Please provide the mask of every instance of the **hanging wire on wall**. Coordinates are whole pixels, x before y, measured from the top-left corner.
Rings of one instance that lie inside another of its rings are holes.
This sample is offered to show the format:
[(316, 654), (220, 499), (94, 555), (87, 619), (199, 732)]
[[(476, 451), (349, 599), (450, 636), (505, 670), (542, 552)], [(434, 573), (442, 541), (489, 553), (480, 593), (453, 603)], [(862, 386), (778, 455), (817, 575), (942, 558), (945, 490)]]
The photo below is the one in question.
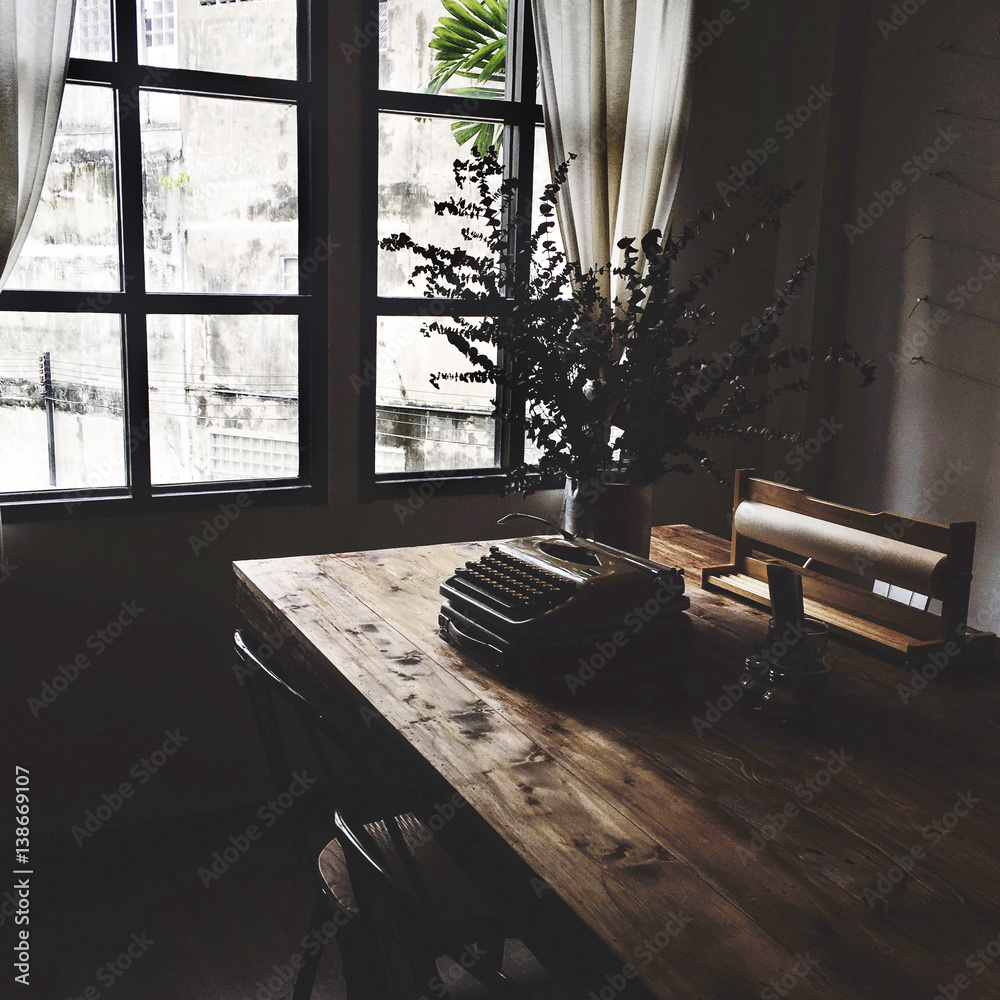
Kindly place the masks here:
[(907, 319), (911, 318), (918, 307), (923, 303), (933, 307), (944, 309), (955, 314), (965, 315), (974, 317), (996, 325), (1000, 326), (1000, 320), (963, 308), (959, 309), (933, 299), (928, 295), (918, 297), (914, 306), (909, 313)]
[(925, 366), (938, 369), (958, 377), (963, 378), (994, 389), (1000, 389), (1000, 384), (994, 383), (960, 371), (929, 361), (921, 356), (915, 356), (910, 359), (912, 364), (919, 363)]
[(953, 110), (947, 107), (944, 107), (935, 109), (935, 113), (949, 116), (958, 117), (992, 123), (1000, 124), (1000, 119), (987, 116), (978, 115), (960, 111)]
[(977, 247), (959, 242), (942, 238), (932, 234), (920, 233), (913, 237), (906, 245), (903, 249), (903, 253), (918, 240), (924, 240), (931, 241), (945, 245), (957, 247), (965, 249), (982, 254), (991, 254), (996, 256), (1000, 256), (1000, 250)]
[(990, 61), (1000, 61), (1000, 56), (992, 54), (979, 52), (969, 49), (956, 47), (954, 42), (945, 40), (938, 43), (918, 52), (917, 55), (923, 55), (929, 52), (938, 51), (958, 55), (978, 58)]
[(931, 171), (928, 176), (950, 183), (995, 202), (1000, 202), (1000, 198), (988, 192), (981, 190), (966, 182), (950, 171)]

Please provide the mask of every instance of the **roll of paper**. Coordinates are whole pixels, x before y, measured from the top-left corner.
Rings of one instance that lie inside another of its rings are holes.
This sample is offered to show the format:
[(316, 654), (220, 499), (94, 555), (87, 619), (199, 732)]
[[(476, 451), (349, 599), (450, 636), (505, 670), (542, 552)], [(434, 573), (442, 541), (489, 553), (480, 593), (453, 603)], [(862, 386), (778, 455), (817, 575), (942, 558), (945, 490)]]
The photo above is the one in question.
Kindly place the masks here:
[(754, 501), (743, 501), (735, 508), (734, 521), (738, 533), (757, 542), (814, 559), (868, 578), (881, 580), (934, 597), (941, 597), (947, 559), (944, 554), (895, 539), (843, 526), (806, 515)]

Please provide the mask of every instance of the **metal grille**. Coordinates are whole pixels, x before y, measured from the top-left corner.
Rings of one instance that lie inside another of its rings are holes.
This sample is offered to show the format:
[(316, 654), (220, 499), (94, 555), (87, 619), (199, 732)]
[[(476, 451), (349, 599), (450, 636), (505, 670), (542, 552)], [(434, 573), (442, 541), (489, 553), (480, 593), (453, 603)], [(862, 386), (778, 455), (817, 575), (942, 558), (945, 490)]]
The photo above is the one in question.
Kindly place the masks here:
[(175, 0), (146, 0), (143, 6), (144, 14), (145, 40), (147, 48), (174, 45), (176, 28), (175, 13)]
[(110, 4), (105, 0), (78, 0), (76, 9), (75, 40), (81, 54), (85, 56), (106, 55), (112, 52), (112, 38), (110, 12)]
[(297, 441), (292, 438), (271, 438), (233, 432), (211, 432), (210, 473), (213, 480), (248, 479), (295, 478), (299, 473), (299, 449)]

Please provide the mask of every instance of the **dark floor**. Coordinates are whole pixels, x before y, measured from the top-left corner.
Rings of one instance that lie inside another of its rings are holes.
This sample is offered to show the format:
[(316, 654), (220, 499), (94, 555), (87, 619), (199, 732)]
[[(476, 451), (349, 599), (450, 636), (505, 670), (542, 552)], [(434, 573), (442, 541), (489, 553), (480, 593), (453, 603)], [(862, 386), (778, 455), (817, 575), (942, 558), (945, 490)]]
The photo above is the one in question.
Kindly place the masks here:
[[(73, 842), (38, 846), (35, 865), (41, 879), (32, 909), (33, 981), (29, 990), (17, 994), (34, 1000), (96, 1000), (107, 997), (123, 1000), (288, 1000), (292, 991), (290, 962), (301, 953), (315, 890), (309, 874), (295, 860), (289, 830), (277, 823), (247, 849), (222, 876), (204, 885), (198, 869), (210, 867), (214, 851), (221, 853), (255, 820), (254, 806), (185, 820), (102, 832), (79, 847)], [(564, 994), (547, 984), (545, 973), (518, 943), (508, 944), (506, 971), (541, 1000), (551, 1000)], [(336, 945), (326, 948), (314, 994), (315, 1000), (339, 1000), (345, 995)], [(440, 966), (453, 998), (471, 999), (485, 993), (455, 966)], [(317, 823), (324, 822), (314, 815), (310, 823), (315, 840)]]

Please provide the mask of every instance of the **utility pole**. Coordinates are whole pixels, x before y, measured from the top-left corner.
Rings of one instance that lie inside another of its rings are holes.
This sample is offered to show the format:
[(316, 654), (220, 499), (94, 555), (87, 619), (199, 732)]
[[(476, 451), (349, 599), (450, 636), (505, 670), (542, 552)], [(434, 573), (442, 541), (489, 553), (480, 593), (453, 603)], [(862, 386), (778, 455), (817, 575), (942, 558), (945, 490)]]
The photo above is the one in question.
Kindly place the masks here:
[(50, 486), (56, 487), (55, 441), (54, 434), (54, 402), (52, 392), (50, 353), (46, 352), (39, 357), (39, 380), (43, 388), (45, 402), (47, 426), (49, 477)]

